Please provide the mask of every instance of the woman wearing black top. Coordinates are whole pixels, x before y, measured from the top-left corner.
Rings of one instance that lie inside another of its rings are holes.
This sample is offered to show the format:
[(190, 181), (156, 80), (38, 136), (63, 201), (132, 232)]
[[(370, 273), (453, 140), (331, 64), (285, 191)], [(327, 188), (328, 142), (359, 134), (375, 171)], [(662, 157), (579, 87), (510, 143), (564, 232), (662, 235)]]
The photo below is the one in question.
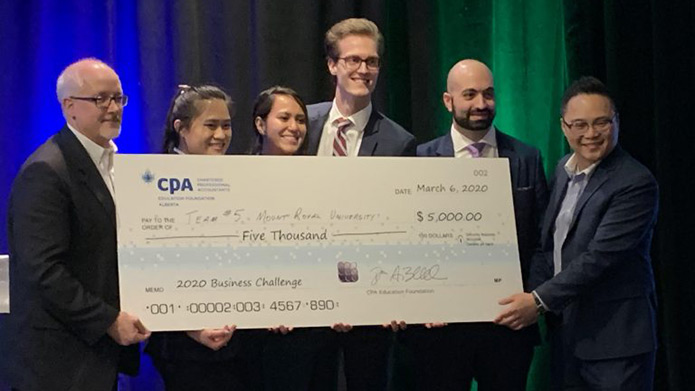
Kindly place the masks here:
[[(294, 329), (289, 325), (281, 325), (270, 329), (273, 332), (268, 335), (263, 352), (263, 382), (265, 391), (326, 391), (335, 390), (337, 385), (337, 372), (335, 352), (337, 348), (335, 333), (327, 327), (301, 328)], [(307, 129), (308, 118), (306, 106), (297, 93), (290, 88), (275, 86), (260, 93), (255, 103), (253, 113), (254, 129), (257, 135), (257, 142), (252, 152), (259, 155), (302, 155)]]
[[(178, 332), (158, 332), (153, 334), (145, 350), (152, 358), (155, 366), (161, 375), (168, 391), (213, 390), (261, 390), (260, 380), (261, 366), (260, 353), (250, 345), (257, 345), (258, 330), (248, 330), (236, 331), (235, 325), (224, 325), (220, 328)], [(167, 116), (164, 135), (163, 153), (184, 155), (189, 154), (224, 155), (230, 144), (232, 133), (231, 120), (233, 113), (233, 102), (225, 92), (213, 85), (191, 86), (181, 86), (172, 100)]]

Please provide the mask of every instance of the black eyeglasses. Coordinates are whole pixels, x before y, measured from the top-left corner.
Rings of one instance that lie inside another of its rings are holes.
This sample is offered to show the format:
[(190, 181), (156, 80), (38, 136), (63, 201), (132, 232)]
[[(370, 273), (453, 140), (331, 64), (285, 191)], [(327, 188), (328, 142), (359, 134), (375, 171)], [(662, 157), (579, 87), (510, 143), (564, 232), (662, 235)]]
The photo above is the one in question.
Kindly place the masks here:
[(363, 62), (364, 62), (368, 70), (377, 70), (381, 67), (381, 62), (379, 57), (372, 57), (362, 58), (358, 56), (348, 56), (344, 57), (339, 57), (335, 60), (343, 60), (347, 68), (352, 70), (360, 67)]
[(85, 97), (71, 96), (68, 98), (78, 100), (89, 101), (93, 102), (98, 108), (104, 109), (109, 107), (112, 100), (118, 107), (126, 107), (128, 100), (128, 95), (118, 95), (104, 96), (98, 95), (100, 96)]
[(614, 122), (616, 116), (614, 115), (610, 117), (601, 117), (596, 119), (590, 124), (583, 120), (577, 120), (570, 123), (566, 122), (561, 116), (562, 123), (569, 128), (572, 133), (579, 135), (584, 134), (591, 128), (600, 133), (604, 133), (611, 129)]

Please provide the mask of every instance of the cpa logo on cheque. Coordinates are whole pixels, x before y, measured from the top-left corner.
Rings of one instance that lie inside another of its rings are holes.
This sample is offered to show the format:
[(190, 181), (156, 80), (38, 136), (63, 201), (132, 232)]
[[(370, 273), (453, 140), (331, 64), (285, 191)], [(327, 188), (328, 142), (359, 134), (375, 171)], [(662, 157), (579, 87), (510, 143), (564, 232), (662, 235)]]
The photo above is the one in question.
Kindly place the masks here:
[(193, 187), (190, 178), (156, 178), (154, 174), (148, 169), (141, 176), (144, 183), (148, 184), (156, 182), (157, 187), (160, 191), (167, 192), (170, 194), (180, 191), (187, 191), (185, 190), (193, 191)]

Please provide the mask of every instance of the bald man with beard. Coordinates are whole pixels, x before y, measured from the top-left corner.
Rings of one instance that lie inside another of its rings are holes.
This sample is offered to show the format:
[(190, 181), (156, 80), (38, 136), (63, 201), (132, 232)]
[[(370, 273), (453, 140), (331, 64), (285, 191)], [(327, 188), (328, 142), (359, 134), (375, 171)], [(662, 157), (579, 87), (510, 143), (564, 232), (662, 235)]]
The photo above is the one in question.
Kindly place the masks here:
[(118, 371), (135, 375), (139, 364), (138, 344), (151, 334), (134, 315), (119, 310), (119, 298), (113, 177), (112, 162), (116, 147), (112, 140), (119, 135), (123, 109), (127, 102), (118, 75), (106, 64), (96, 59), (84, 59), (68, 66), (57, 79), (57, 96), (67, 123), (59, 132), (50, 138), (29, 157), (20, 170), (12, 186), (8, 215), (8, 239), (10, 251), (11, 312), (0, 321), (0, 346), (3, 375), (15, 390), (63, 390), (110, 391), (116, 389)]
[[(521, 268), (524, 282), (528, 275), (532, 256), (539, 243), (539, 226), (547, 201), (547, 186), (539, 150), (502, 132), (492, 125), (496, 113), (493, 75), (486, 65), (476, 60), (468, 59), (457, 62), (450, 70), (447, 80), (447, 91), (443, 93), (443, 103), (452, 116), (452, 123), (449, 133), (417, 147), (417, 156), (469, 158), (505, 158), (509, 160)], [(476, 379), (480, 390), (525, 390), (527, 376), (533, 354), (534, 345), (539, 342), (538, 330), (534, 327), (516, 331), (489, 322), (448, 324), (434, 323), (411, 327), (405, 332), (404, 342), (412, 351), (416, 360), (415, 375), (418, 390), (469, 390), (472, 379)]]

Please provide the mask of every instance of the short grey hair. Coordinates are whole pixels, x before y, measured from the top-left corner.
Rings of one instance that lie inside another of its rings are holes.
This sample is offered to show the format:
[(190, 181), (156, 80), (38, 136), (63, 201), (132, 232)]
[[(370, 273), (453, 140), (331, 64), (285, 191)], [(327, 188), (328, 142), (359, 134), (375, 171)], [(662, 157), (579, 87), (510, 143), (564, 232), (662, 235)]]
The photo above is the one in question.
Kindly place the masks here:
[(81, 59), (67, 66), (61, 73), (57, 79), (56, 86), (56, 94), (58, 101), (62, 103), (62, 100), (68, 97), (73, 91), (78, 90), (84, 86), (84, 79), (80, 73), (76, 71), (75, 65), (85, 62), (96, 62), (108, 67), (107, 64), (96, 58), (90, 57)]

